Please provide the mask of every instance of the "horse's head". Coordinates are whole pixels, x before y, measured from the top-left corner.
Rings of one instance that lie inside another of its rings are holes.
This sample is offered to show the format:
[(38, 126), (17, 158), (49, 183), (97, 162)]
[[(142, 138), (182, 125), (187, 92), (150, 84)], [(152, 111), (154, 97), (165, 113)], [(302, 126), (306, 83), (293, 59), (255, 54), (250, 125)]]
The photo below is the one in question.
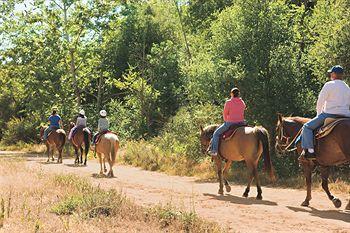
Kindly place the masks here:
[(204, 128), (201, 125), (200, 128), (200, 135), (201, 151), (204, 155), (206, 153), (209, 147), (210, 143), (211, 140), (214, 132), (218, 126), (219, 125), (211, 125)]
[(278, 119), (276, 129), (276, 141), (275, 148), (277, 152), (284, 154), (287, 152), (291, 151), (292, 148), (294, 148), (294, 144), (296, 139), (300, 134), (303, 124), (307, 122), (309, 120), (308, 118), (296, 117), (285, 117), (280, 114), (278, 114)]
[(74, 126), (75, 128), (75, 123), (74, 122), (70, 122), (68, 126), (69, 130), (70, 131)]

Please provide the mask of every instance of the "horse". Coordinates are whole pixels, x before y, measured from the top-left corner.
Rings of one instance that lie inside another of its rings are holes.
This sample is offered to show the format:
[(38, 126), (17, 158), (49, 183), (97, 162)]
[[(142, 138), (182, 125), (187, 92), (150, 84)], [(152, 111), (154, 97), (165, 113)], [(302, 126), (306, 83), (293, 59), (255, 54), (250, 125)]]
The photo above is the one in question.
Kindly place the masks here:
[[(326, 136), (316, 140), (315, 152), (317, 156), (315, 162), (300, 158), (299, 161), (303, 169), (303, 172), (306, 180), (307, 192), (306, 199), (302, 202), (301, 206), (309, 206), (311, 198), (311, 186), (312, 182), (311, 175), (316, 166), (319, 166), (321, 175), (323, 189), (336, 208), (341, 208), (341, 201), (330, 193), (328, 186), (328, 179), (330, 171), (329, 170), (331, 166), (344, 164), (350, 162), (350, 141), (346, 139), (350, 138), (350, 121), (342, 121)], [(284, 153), (295, 151), (300, 155), (302, 151), (301, 144), (300, 142), (295, 143), (300, 134), (301, 134), (303, 125), (312, 119), (300, 117), (285, 117), (278, 113), (278, 119), (276, 129), (276, 143), (275, 147), (277, 152)], [(350, 210), (350, 201), (346, 208)]]
[(116, 158), (119, 147), (119, 140), (117, 135), (113, 133), (109, 132), (99, 137), (99, 141), (95, 146), (95, 148), (90, 149), (95, 150), (97, 155), (98, 155), (100, 164), (100, 175), (104, 175), (104, 172), (108, 172), (107, 171), (105, 164), (106, 159), (109, 163), (110, 169), (108, 173), (107, 176), (111, 178), (114, 177), (113, 168)]
[[(250, 172), (249, 182), (243, 194), (243, 197), (248, 197), (251, 183), (255, 179), (257, 190), (257, 194), (256, 199), (261, 200), (262, 198), (262, 192), (257, 168), (260, 157), (263, 155), (265, 168), (268, 170), (271, 180), (274, 181), (275, 177), (269, 151), (269, 135), (267, 130), (262, 127), (239, 127), (231, 138), (221, 142), (219, 148), (219, 154), (216, 156), (212, 156), (213, 160), (215, 161), (219, 183), (219, 189), (218, 194), (223, 195), (223, 181), (225, 184), (226, 192), (230, 192), (231, 188), (226, 178), (229, 169), (233, 161), (242, 161), (244, 160)], [(207, 152), (210, 145), (210, 142), (214, 132), (218, 127), (220, 125), (210, 125), (204, 128), (200, 125), (200, 141), (203, 155)], [(224, 160), (225, 164), (222, 171), (222, 160)]]
[[(53, 130), (49, 135), (45, 143), (47, 150), (48, 159), (47, 162), (51, 161), (50, 160), (50, 152), (51, 154), (52, 161), (54, 161), (54, 155), (53, 157), (54, 152), (54, 148), (56, 148), (59, 154), (57, 161), (57, 163), (62, 163), (62, 154), (63, 148), (65, 144), (66, 140), (66, 134), (64, 130), (62, 129), (56, 129), (58, 130)], [(42, 126), (40, 129), (40, 138), (43, 138), (45, 127)]]
[[(87, 159), (90, 146), (91, 137), (92, 137), (90, 130), (86, 129), (87, 128), (78, 127), (75, 131), (75, 132), (70, 141), (74, 148), (75, 152), (75, 164), (83, 163), (83, 154), (85, 154), (84, 166), (85, 165), (87, 164)], [(70, 122), (69, 130), (71, 130), (75, 125), (73, 122)], [(80, 150), (80, 160), (79, 157), (79, 148)]]

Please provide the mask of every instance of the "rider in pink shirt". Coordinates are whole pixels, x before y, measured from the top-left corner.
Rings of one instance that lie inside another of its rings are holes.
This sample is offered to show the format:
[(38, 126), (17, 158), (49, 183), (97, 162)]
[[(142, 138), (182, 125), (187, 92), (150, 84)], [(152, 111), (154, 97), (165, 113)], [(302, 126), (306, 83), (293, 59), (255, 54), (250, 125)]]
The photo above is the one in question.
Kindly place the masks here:
[(226, 131), (233, 125), (237, 124), (238, 125), (244, 125), (245, 123), (244, 116), (244, 112), (246, 108), (246, 106), (244, 102), (240, 97), (240, 92), (238, 88), (233, 88), (230, 93), (231, 97), (231, 99), (227, 100), (225, 104), (223, 113), (224, 123), (216, 129), (213, 135), (211, 147), (209, 154), (213, 156), (217, 156), (220, 136)]

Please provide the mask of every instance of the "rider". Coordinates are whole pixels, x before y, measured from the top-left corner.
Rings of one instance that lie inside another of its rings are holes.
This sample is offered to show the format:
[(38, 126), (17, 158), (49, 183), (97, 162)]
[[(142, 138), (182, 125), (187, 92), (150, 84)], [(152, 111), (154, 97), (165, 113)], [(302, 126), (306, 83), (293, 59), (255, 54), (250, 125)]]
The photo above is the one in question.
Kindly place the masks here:
[(57, 107), (53, 107), (52, 109), (52, 113), (48, 119), (49, 125), (50, 126), (46, 128), (44, 132), (43, 139), (45, 142), (47, 139), (49, 134), (54, 130), (60, 129), (62, 125), (62, 121), (60, 116), (57, 113)]
[(224, 108), (223, 115), (224, 123), (216, 129), (213, 135), (211, 148), (209, 152), (209, 154), (213, 156), (217, 156), (219, 147), (219, 140), (221, 135), (226, 131), (233, 125), (241, 125), (245, 124), (244, 116), (244, 112), (246, 108), (246, 106), (244, 102), (240, 97), (240, 90), (237, 88), (233, 88), (230, 93), (231, 97), (230, 99), (226, 101)]
[(71, 140), (72, 136), (76, 129), (81, 128), (85, 128), (87, 125), (87, 117), (85, 116), (85, 112), (83, 109), (79, 111), (79, 114), (76, 121), (76, 125), (71, 129), (68, 137), (68, 140)]
[(323, 125), (326, 118), (350, 117), (350, 88), (343, 80), (344, 69), (340, 65), (336, 65), (331, 68), (328, 72), (330, 76), (331, 81), (328, 81), (323, 87), (319, 95), (317, 103), (317, 116), (308, 122), (303, 126), (302, 137), (301, 145), (303, 149), (302, 156), (307, 159), (315, 159), (314, 142), (314, 135), (313, 131)]
[(109, 122), (107, 118), (106, 119), (107, 115), (107, 114), (106, 110), (101, 110), (100, 113), (100, 119), (98, 121), (98, 132), (94, 135), (93, 140), (93, 144), (97, 143), (95, 141), (98, 135), (105, 132), (109, 130)]

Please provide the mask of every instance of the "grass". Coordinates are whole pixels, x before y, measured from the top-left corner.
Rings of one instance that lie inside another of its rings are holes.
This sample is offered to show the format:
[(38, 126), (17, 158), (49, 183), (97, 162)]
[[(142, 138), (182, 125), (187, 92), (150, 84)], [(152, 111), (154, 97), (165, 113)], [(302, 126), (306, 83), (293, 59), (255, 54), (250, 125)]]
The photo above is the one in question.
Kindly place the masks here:
[(179, 210), (170, 205), (162, 206), (145, 207), (139, 206), (128, 199), (121, 193), (113, 189), (107, 190), (92, 185), (88, 179), (69, 174), (51, 175), (46, 174), (34, 167), (26, 168), (22, 159), (6, 158), (0, 158), (0, 168), (2, 172), (0, 191), (0, 231), (9, 232), (222, 232), (221, 228), (215, 223), (209, 222), (197, 216), (196, 212), (190, 212)]

